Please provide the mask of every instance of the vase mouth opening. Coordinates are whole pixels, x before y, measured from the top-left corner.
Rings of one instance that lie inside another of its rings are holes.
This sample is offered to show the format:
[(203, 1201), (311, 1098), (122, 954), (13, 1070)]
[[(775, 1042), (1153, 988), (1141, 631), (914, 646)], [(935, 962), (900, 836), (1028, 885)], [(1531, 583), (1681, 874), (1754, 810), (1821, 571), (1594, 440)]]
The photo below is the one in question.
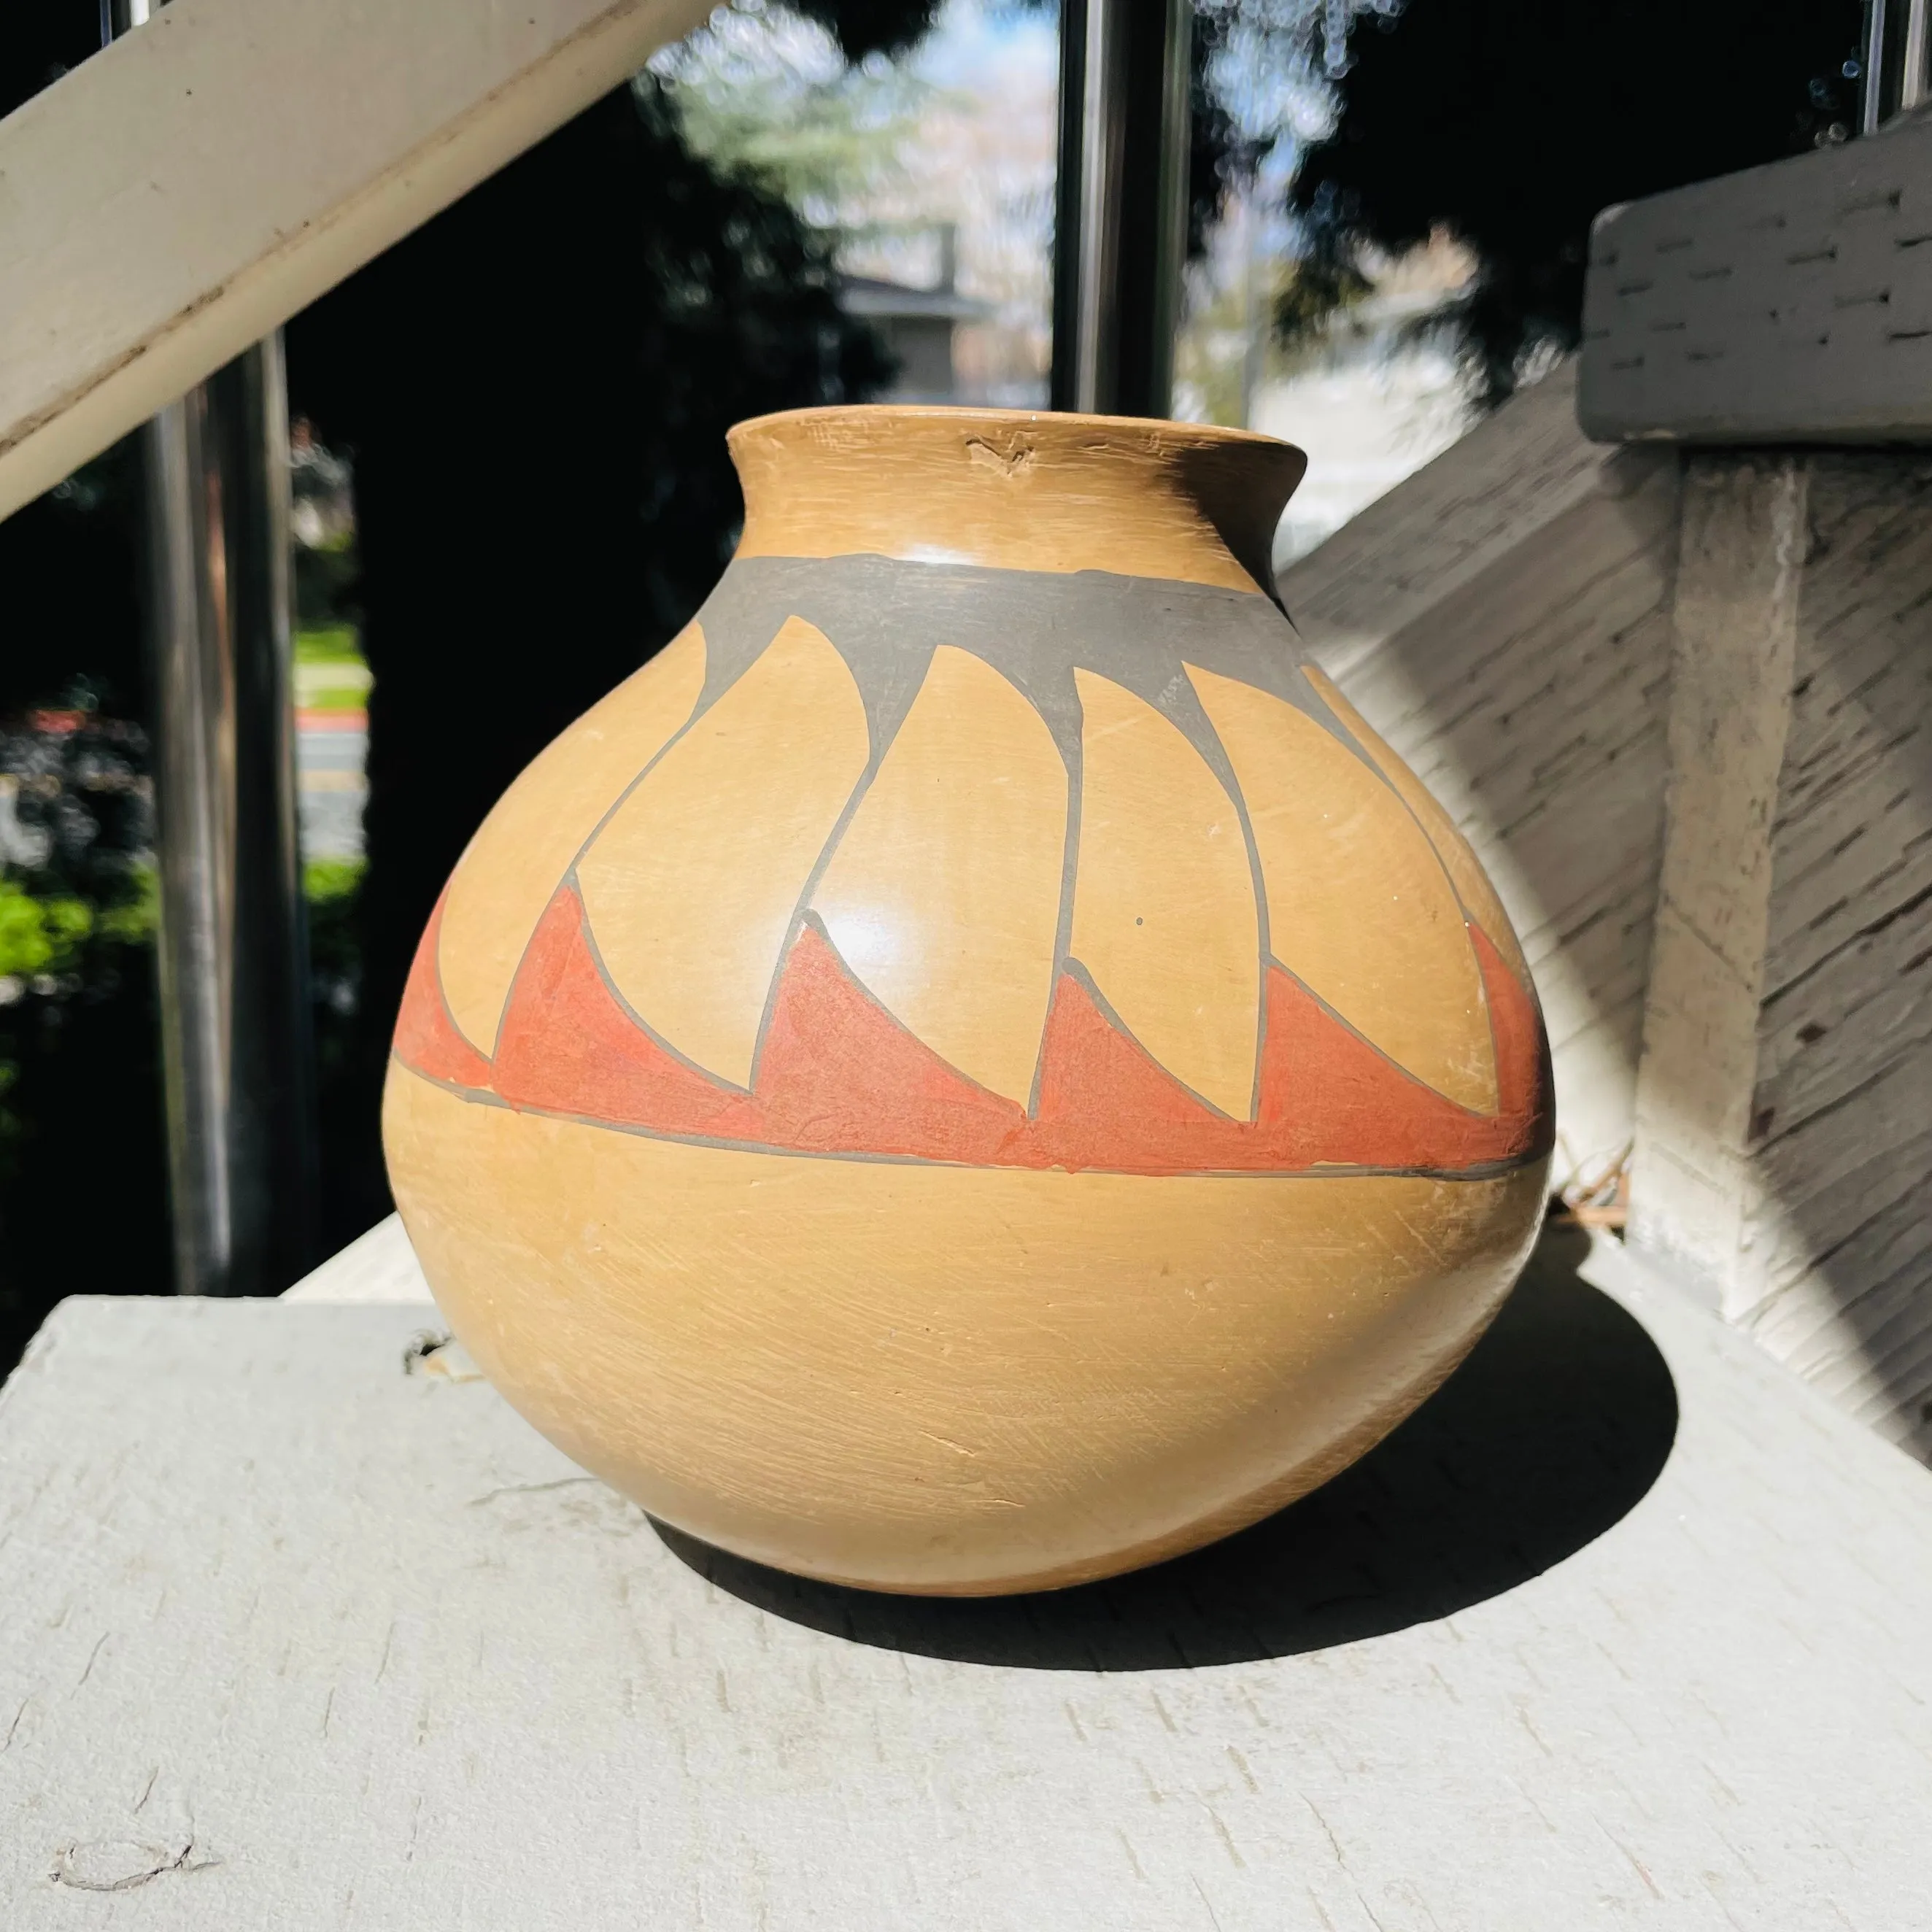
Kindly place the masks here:
[(1132, 446), (1146, 442), (1210, 447), (1244, 447), (1302, 454), (1292, 444), (1258, 430), (1192, 421), (988, 405), (886, 402), (813, 406), (771, 412), (741, 420), (728, 432), (728, 440), (735, 443), (740, 437), (792, 427), (884, 423), (969, 426), (976, 424), (1004, 430), (1051, 424), (1099, 435)]
[(916, 404), (866, 404), (798, 410), (752, 418), (732, 428), (728, 441), (744, 488), (747, 514), (740, 556), (880, 555), (911, 561), (1066, 574), (1083, 570), (1204, 584), (1274, 596), (1271, 549), (1281, 512), (1306, 469), (1306, 455), (1292, 444), (1255, 432), (1210, 424), (1032, 410)]

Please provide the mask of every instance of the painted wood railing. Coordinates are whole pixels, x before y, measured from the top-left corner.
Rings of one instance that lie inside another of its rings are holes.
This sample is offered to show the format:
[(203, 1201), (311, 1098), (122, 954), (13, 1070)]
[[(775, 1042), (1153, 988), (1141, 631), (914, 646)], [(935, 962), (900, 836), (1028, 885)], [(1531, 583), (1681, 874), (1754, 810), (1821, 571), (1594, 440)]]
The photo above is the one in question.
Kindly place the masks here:
[(589, 104), (706, 16), (702, 0), (187, 0), (176, 1), (0, 123), (0, 517), (11, 513)]

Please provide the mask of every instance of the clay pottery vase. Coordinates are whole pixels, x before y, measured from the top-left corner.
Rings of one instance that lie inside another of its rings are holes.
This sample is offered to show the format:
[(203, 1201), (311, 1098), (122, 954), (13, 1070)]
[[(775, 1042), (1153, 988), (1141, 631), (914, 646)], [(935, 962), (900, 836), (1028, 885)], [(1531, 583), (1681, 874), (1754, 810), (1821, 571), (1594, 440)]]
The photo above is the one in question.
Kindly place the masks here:
[(424, 934), (397, 1029), (384, 1112), (389, 1169), (404, 1220), (449, 1324), (499, 1390), (562, 1450), (671, 1526), (768, 1565), (880, 1590), (971, 1594), (1067, 1585), (1172, 1556), (1261, 1518), (1349, 1463), (1435, 1389), (1486, 1324), (1522, 1264), (1542, 1214), (1552, 1123), (1545, 1041), (1523, 959), (1493, 891), (1444, 812), (1314, 664), (1268, 592), (1268, 544), (1303, 459), (1264, 437), (1168, 423), (972, 410), (852, 407), (767, 417), (732, 434), (748, 512), (737, 556), (689, 628), (550, 746), (507, 791), (460, 860)]

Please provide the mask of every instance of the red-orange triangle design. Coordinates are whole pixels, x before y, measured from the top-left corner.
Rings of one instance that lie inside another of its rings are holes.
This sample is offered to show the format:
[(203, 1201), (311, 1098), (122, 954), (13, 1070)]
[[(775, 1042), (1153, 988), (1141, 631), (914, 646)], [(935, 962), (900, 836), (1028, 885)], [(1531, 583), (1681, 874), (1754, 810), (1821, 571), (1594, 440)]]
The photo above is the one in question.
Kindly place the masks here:
[(622, 1005), (598, 968), (576, 892), (566, 885), (554, 896), (531, 941), (510, 995), (493, 1063), (464, 1039), (449, 1017), (434, 968), (440, 907), (423, 937), (399, 1015), (395, 1052), (402, 1064), (430, 1078), (513, 1107), (670, 1137), (784, 1153), (1147, 1174), (1280, 1174), (1348, 1168), (1460, 1174), (1511, 1165), (1547, 1150), (1550, 1073), (1532, 999), (1478, 927), (1470, 927), (1489, 1001), (1500, 1100), (1496, 1114), (1474, 1114), (1414, 1080), (1345, 1024), (1288, 974), (1270, 964), (1256, 1119), (1235, 1121), (1214, 1112), (1177, 1082), (1104, 1014), (1078, 979), (1061, 976), (1048, 1018), (1034, 1112), (976, 1086), (923, 1045), (859, 986), (824, 934), (809, 922), (797, 935), (782, 974), (749, 1094), (714, 1080), (662, 1045)]

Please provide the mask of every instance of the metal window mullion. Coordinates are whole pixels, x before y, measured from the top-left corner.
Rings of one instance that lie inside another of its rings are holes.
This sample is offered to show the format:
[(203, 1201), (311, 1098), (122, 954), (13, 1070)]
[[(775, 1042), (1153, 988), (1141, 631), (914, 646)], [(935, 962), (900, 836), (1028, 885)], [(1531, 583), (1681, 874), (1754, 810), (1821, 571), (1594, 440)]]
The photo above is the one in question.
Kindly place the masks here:
[[(280, 336), (256, 345), (151, 420), (143, 439), (149, 562), (148, 651), (153, 705), (159, 913), (157, 949), (176, 1290), (208, 1294), (272, 1293), (290, 1284), (314, 1260), (317, 1160), (306, 934), (296, 822), (287, 411)], [(110, 35), (138, 28), (151, 16), (150, 0), (107, 0), (103, 26)]]
[(1171, 407), (1173, 343), (1185, 252), (1192, 12), (1190, 0), (1063, 0), (1060, 172), (1057, 203), (1052, 406), (1090, 412), (1163, 416)]

